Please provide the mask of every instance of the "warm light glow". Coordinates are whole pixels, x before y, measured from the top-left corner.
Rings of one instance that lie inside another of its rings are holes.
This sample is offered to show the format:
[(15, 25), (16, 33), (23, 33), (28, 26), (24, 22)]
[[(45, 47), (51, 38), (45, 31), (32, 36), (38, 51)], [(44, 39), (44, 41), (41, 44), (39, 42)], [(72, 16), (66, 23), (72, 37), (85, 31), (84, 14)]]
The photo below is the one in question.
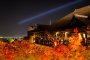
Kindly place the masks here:
[(77, 14), (75, 14), (75, 16), (84, 18), (88, 18), (88, 16)]
[(57, 46), (57, 42), (54, 42), (54, 45)]
[[(33, 35), (30, 39), (29, 41), (25, 40), (24, 39), (20, 41), (16, 40), (11, 43), (7, 43), (2, 41), (1, 39), (0, 42), (0, 59), (3, 60), (90, 60), (90, 50), (88, 49), (85, 48), (87, 47), (82, 46), (81, 43), (82, 40), (81, 35), (82, 34), (78, 33), (78, 29), (74, 29), (74, 31), (75, 35), (69, 37), (69, 45), (67, 46), (63, 44), (58, 44), (56, 40), (54, 40), (54, 46), (51, 47), (43, 45), (33, 43), (29, 42), (32, 41), (36, 36), (34, 33)], [(55, 38), (55, 37), (56, 36), (52, 37)], [(63, 39), (62, 41), (64, 42)]]

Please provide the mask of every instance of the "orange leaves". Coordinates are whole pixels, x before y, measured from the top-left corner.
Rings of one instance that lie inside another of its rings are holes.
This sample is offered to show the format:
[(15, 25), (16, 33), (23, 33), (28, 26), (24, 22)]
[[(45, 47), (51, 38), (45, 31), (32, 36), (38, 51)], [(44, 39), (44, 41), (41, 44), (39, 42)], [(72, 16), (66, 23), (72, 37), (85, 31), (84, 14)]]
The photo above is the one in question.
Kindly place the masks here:
[[(1, 47), (3, 47), (3, 49), (0, 49), (0, 51), (3, 51), (4, 55), (3, 54), (1, 55), (0, 56), (2, 56), (3, 57), (3, 60), (4, 60), (5, 57), (5, 60), (13, 60), (16, 59), (17, 60), (18, 59), (18, 60), (27, 60), (29, 59), (31, 60), (34, 59), (34, 60), (72, 60), (72, 59), (74, 60), (74, 59), (77, 59), (77, 60), (80, 59), (80, 60), (83, 60), (84, 59), (84, 56), (80, 53), (84, 51), (82, 49), (84, 48), (81, 46), (79, 45), (76, 52), (74, 52), (70, 50), (70, 47), (73, 47), (73, 48), (71, 48), (71, 49), (74, 49), (74, 46), (77, 47), (77, 45), (71, 45), (70, 43), (69, 46), (65, 46), (66, 45), (61, 44), (54, 47), (42, 46), (43, 45), (33, 44), (33, 43), (29, 43), (29, 42), (27, 42), (26, 40), (23, 40), (21, 42), (17, 40), (12, 43), (9, 44), (7, 43), (4, 46), (3, 45)], [(81, 51), (82, 50), (82, 51)], [(0, 52), (1, 53), (1, 52)], [(1, 57), (0, 58), (1, 58)]]
[(82, 42), (80, 33), (78, 33), (78, 29), (76, 29), (78, 28), (74, 29), (75, 35), (70, 37), (69, 39), (69, 43), (68, 47), (70, 51), (72, 56), (71, 59), (80, 60), (84, 60), (84, 55), (80, 52), (84, 52), (84, 48), (81, 44), (81, 40)]
[(4, 52), (5, 60), (13, 60), (13, 53), (12, 48), (10, 44), (6, 44), (4, 48)]
[[(83, 46), (82, 46), (80, 42), (82, 41), (79, 36), (81, 35), (78, 35), (78, 30), (76, 29), (74, 30), (75, 34), (75, 35), (70, 37), (69, 40), (69, 44), (70, 45), (66, 46), (62, 44), (57, 44), (56, 41), (54, 41), (55, 39), (52, 40), (55, 42), (56, 45), (54, 47), (50, 47), (36, 44), (34, 43), (29, 42), (31, 41), (24, 40), (20, 41), (16, 40), (13, 41), (15, 42), (10, 43), (6, 43), (2, 41), (0, 41), (0, 58), (2, 58), (2, 60), (85, 60), (83, 59), (88, 57), (83, 54), (88, 54), (86, 55), (90, 56), (90, 51), (87, 52)], [(55, 38), (54, 36), (53, 38)]]
[(78, 29), (76, 27), (74, 30), (75, 33), (78, 33)]
[(67, 46), (66, 46), (62, 44), (61, 44), (55, 47), (55, 49), (56, 51), (63, 54), (67, 53), (71, 53), (70, 52)]

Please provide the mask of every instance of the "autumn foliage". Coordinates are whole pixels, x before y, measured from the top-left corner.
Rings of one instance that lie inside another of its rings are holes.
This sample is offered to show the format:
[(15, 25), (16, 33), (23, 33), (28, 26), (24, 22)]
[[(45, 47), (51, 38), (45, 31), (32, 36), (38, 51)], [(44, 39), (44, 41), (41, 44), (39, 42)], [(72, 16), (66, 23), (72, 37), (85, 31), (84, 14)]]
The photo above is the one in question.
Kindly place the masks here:
[(14, 42), (10, 43), (2, 42), (4, 41), (0, 40), (0, 60), (90, 60), (90, 50), (87, 50), (86, 47), (82, 46), (80, 42), (82, 41), (79, 37), (77, 33), (79, 32), (75, 32), (75, 35), (70, 37), (69, 40), (69, 45), (68, 46), (61, 44), (58, 45), (54, 47), (50, 47), (37, 44), (33, 43), (31, 43), (28, 39), (28, 41), (23, 39), (23, 40), (20, 41), (16, 40)]

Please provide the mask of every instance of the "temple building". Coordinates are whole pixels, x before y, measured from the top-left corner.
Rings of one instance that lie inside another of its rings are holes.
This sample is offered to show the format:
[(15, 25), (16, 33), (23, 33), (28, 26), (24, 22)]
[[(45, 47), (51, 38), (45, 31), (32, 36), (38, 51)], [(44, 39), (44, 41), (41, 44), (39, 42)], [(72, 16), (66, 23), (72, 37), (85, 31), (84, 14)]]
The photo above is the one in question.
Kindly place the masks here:
[(74, 35), (74, 32), (73, 32), (76, 27), (78, 30), (79, 37), (80, 35), (83, 40), (83, 43), (81, 44), (85, 45), (90, 44), (90, 6), (85, 6), (87, 7), (83, 7), (79, 9), (75, 9), (75, 11), (67, 15), (62, 18), (61, 18), (52, 24), (50, 25), (46, 25), (36, 24), (33, 26), (29, 26), (28, 29), (28, 37), (32, 36), (33, 34), (37, 34), (34, 36), (37, 36), (35, 42), (36, 40), (36, 43), (44, 44), (49, 45), (51, 45), (55, 43), (55, 46), (57, 41), (58, 43), (57, 44), (59, 44), (59, 43), (62, 44), (66, 44), (67, 46), (68, 42), (68, 38), (72, 35)]

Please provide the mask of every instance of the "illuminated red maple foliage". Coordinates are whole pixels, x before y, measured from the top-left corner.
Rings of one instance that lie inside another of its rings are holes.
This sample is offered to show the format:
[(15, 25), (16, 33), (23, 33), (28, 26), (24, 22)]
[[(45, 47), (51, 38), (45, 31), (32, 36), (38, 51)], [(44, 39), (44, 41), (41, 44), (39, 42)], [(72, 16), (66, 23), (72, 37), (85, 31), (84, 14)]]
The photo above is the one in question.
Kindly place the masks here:
[(10, 43), (2, 42), (4, 41), (0, 40), (0, 59), (3, 60), (90, 60), (89, 56), (90, 58), (90, 50), (85, 50), (87, 49), (83, 46), (81, 44), (82, 39), (79, 37), (78, 33), (78, 29), (74, 29), (74, 31), (75, 35), (69, 37), (69, 42), (68, 46), (61, 44), (55, 45), (57, 46), (51, 47), (45, 46), (33, 43), (29, 42), (31, 41), (24, 40), (24, 39), (20, 41), (16, 40), (14, 42)]

